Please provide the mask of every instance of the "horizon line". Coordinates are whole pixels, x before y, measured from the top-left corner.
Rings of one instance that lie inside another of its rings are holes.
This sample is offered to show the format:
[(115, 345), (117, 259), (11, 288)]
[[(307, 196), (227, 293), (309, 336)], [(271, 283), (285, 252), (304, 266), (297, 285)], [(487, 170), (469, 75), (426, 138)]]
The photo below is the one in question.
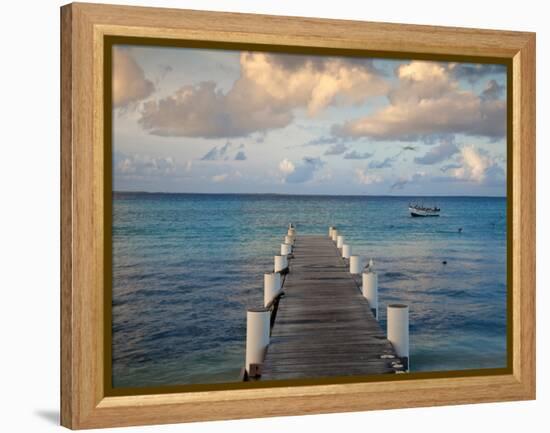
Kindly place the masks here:
[(344, 197), (446, 197), (469, 198), (507, 198), (507, 195), (466, 195), (462, 194), (454, 195), (439, 194), (415, 195), (375, 194), (337, 194), (315, 193), (261, 193), (233, 192), (172, 192), (160, 191), (130, 190), (113, 190), (111, 194), (137, 194), (178, 195), (245, 195), (294, 196)]

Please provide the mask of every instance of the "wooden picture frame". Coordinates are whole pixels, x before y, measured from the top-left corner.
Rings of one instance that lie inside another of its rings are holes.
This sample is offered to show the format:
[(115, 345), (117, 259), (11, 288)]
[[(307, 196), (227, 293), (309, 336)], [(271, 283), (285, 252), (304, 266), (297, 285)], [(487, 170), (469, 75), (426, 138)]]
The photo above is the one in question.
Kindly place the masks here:
[[(61, 327), (61, 424), (74, 429), (350, 411), (534, 399), (535, 395), (535, 34), (531, 33), (318, 19), (88, 4), (76, 3), (61, 7)], [(105, 364), (104, 318), (110, 306), (104, 296), (105, 268), (104, 239), (108, 229), (105, 217), (105, 191), (108, 186), (110, 161), (106, 156), (104, 144), (104, 62), (105, 37), (148, 38), (264, 46), (284, 49), (376, 52), (400, 58), (457, 59), (500, 59), (511, 67), (509, 78), (511, 102), (508, 139), (512, 144), (509, 156), (509, 226), (511, 230), (508, 263), (512, 270), (509, 302), (511, 363), (510, 372), (489, 375), (415, 376), (400, 375), (399, 380), (322, 384), (302, 386), (250, 387), (235, 389), (116, 396), (107, 394), (104, 384)]]

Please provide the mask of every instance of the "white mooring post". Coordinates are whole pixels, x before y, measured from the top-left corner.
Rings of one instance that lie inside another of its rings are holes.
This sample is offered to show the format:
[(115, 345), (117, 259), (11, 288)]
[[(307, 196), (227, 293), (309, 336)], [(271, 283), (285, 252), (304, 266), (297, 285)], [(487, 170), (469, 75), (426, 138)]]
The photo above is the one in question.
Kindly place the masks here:
[(342, 248), (345, 239), (343, 235), (338, 235), (337, 238), (337, 247), (338, 249)]
[(376, 319), (378, 319), (378, 277), (376, 272), (370, 270), (367, 272), (362, 272), (362, 295), (366, 298), (373, 313)]
[(292, 247), (291, 245), (287, 243), (283, 243), (282, 245), (281, 243), (281, 254), (282, 256), (286, 256), (290, 255), (292, 251)]
[(356, 255), (352, 255), (349, 257), (350, 267), (350, 273), (353, 274), (361, 274), (362, 272), (362, 267), (363, 269), (362, 263), (361, 256)]
[(404, 359), (404, 365), (406, 370), (409, 371), (410, 367), (409, 348), (409, 309), (408, 305), (402, 304), (390, 304), (387, 308), (387, 338), (392, 344), (396, 352), (397, 356)]
[(290, 236), (294, 237), (296, 234), (296, 229), (294, 228), (289, 228), (287, 232), (287, 235)]
[(334, 226), (330, 226), (329, 229), (329, 238), (333, 239), (332, 238), (332, 233), (335, 228)]
[(270, 340), (270, 311), (265, 308), (251, 308), (247, 310), (247, 326), (245, 367), (247, 374), (256, 376), (253, 371), (251, 374), (251, 364), (262, 364), (264, 360), (264, 356)]
[(332, 234), (332, 241), (336, 242), (338, 234), (338, 230), (337, 229), (333, 229)]
[(351, 245), (347, 244), (343, 244), (342, 249), (342, 257), (346, 259), (349, 259), (351, 255), (352, 250)]
[(266, 307), (279, 295), (281, 288), (281, 276), (279, 272), (275, 272), (271, 273), (264, 273), (264, 307)]
[(275, 256), (274, 257), (274, 272), (280, 272), (284, 270), (284, 269), (288, 267), (288, 264), (286, 255), (277, 255)]
[(294, 237), (286, 235), (284, 239), (284, 243), (291, 244), (289, 245), (294, 245)]

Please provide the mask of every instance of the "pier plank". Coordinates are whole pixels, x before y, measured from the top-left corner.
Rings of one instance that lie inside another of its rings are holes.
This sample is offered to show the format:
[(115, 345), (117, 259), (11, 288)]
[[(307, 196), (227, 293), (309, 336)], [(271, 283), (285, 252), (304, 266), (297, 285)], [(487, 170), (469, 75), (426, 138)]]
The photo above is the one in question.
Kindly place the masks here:
[[(297, 236), (293, 257), (289, 265), (290, 271), (284, 281), (285, 296), (280, 300), (270, 342), (262, 368), (261, 380), (272, 380), (356, 375), (389, 374), (401, 369), (392, 366), (398, 359), (392, 346), (371, 311), (369, 304), (360, 291), (360, 276), (354, 276), (349, 273), (348, 263), (340, 255), (334, 243), (327, 236)], [(382, 355), (393, 355), (394, 359), (381, 358)]]

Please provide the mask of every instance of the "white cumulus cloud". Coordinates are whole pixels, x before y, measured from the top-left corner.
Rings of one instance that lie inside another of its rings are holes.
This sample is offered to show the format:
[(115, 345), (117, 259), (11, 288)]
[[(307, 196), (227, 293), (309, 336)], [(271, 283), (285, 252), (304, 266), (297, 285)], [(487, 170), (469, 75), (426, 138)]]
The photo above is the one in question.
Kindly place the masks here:
[(461, 89), (455, 76), (449, 69), (449, 65), (435, 62), (413, 61), (397, 68), (396, 75), (399, 80), (398, 85), (388, 93), (389, 105), (368, 115), (333, 127), (333, 133), (340, 137), (368, 137), (380, 140), (400, 140), (407, 141), (423, 139), (435, 134), (454, 134), (459, 133), (475, 136), (483, 136), (495, 139), (504, 137), (506, 132), (506, 101), (495, 97), (496, 91), (491, 90), (492, 97), (488, 98), (486, 94), (478, 95), (474, 91)]
[(506, 177), (505, 167), (500, 165), (501, 157), (492, 155), (483, 149), (470, 145), (461, 147), (460, 153), (451, 163), (441, 168), (444, 173), (448, 174), (448, 177), (442, 178), (442, 180), (467, 182), (480, 185), (493, 186), (501, 186), (505, 185)]
[(130, 50), (125, 48), (114, 48), (112, 62), (112, 101), (115, 108), (127, 107), (144, 99), (151, 95), (155, 89), (154, 83), (146, 78), (143, 70), (132, 56)]
[(291, 161), (285, 158), (279, 165), (279, 170), (284, 174), (283, 181), (285, 183), (304, 183), (313, 179), (317, 171), (321, 169), (326, 163), (319, 158), (305, 157), (297, 164), (295, 164)]
[(225, 181), (229, 176), (229, 174), (225, 173), (221, 174), (220, 174), (212, 176), (211, 180), (216, 183), (219, 183)]
[(367, 185), (374, 184), (383, 182), (383, 178), (380, 175), (368, 173), (365, 169), (356, 169), (355, 172), (356, 178), (359, 184)]
[(279, 165), (279, 169), (283, 174), (287, 175), (295, 171), (295, 167), (294, 163), (286, 158), (280, 162)]
[(148, 155), (144, 155), (138, 154), (128, 155), (120, 153), (116, 153), (113, 158), (114, 170), (115, 174), (126, 176), (167, 176), (175, 174), (176, 170), (176, 165), (173, 157), (156, 157)]
[(494, 161), (489, 156), (478, 151), (472, 146), (466, 146), (461, 149), (461, 154), (459, 161), (460, 166), (449, 170), (450, 174), (457, 179), (473, 181), (479, 183), (485, 180), (486, 175), (488, 168), (494, 165)]
[(369, 97), (385, 94), (389, 88), (387, 82), (368, 60), (252, 52), (242, 52), (240, 56), (241, 76), (227, 92), (222, 91), (213, 80), (191, 85), (187, 85), (159, 100), (151, 100), (144, 105), (139, 122), (149, 133), (162, 136), (181, 136), (211, 138), (238, 137), (285, 127), (293, 121), (295, 109), (306, 109), (310, 116), (314, 116), (330, 105), (350, 105), (362, 103)]

